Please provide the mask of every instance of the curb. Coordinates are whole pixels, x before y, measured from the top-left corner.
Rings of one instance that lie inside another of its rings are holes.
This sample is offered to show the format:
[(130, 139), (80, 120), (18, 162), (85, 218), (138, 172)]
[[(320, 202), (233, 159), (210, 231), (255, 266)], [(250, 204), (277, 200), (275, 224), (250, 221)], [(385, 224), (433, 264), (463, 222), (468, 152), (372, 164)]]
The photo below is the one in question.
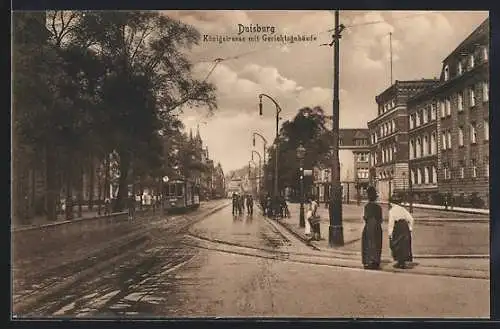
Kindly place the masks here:
[[(327, 252), (333, 254), (338, 254), (343, 256), (347, 256), (360, 257), (362, 252), (343, 250), (334, 250), (326, 249), (319, 247), (315, 241), (311, 241), (305, 238), (287, 225), (283, 223), (278, 220), (277, 222), (283, 227), (300, 240), (308, 246), (312, 248), (317, 251), (323, 252)], [(425, 254), (423, 255), (414, 255), (414, 259), (489, 259), (491, 255), (479, 254), (473, 255), (461, 254), (453, 254), (449, 255), (443, 254)], [(354, 243), (362, 239), (358, 238), (347, 242), (343, 245)]]

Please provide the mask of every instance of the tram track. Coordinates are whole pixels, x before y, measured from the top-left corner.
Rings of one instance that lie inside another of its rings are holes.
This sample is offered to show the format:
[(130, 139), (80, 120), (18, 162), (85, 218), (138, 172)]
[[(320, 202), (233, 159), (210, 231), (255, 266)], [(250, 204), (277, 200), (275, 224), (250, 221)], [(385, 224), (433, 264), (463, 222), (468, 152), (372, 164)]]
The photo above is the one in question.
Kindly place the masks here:
[[(25, 293), (18, 293), (13, 302), (13, 312), (19, 314), (32, 313), (31, 310), (37, 309), (37, 305), (42, 305), (60, 292), (76, 287), (90, 277), (95, 277), (106, 271), (113, 271), (114, 267), (128, 259), (132, 259), (152, 246), (167, 242), (170, 244), (182, 237), (174, 238), (174, 237), (187, 232), (190, 226), (202, 220), (207, 216), (227, 206), (226, 203), (219, 203), (208, 209), (204, 209), (193, 214), (188, 214), (176, 217), (173, 221), (171, 217), (143, 223), (142, 228), (118, 239), (114, 239), (98, 251), (92, 252), (78, 259), (55, 266), (26, 280), (39, 283), (31, 285), (36, 287)], [(154, 258), (159, 253), (155, 253)]]

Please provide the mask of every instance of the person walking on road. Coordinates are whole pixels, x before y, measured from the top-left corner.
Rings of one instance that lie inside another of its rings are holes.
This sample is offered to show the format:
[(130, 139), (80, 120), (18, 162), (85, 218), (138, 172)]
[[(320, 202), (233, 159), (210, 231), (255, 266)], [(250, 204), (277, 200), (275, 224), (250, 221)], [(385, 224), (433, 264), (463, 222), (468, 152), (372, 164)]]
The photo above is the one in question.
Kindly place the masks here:
[(362, 262), (365, 269), (379, 269), (381, 261), (382, 241), (382, 207), (376, 202), (377, 198), (377, 193), (374, 187), (371, 186), (367, 188), (368, 202), (365, 206), (363, 218), (365, 223), (362, 233)]
[(235, 193), (233, 193), (232, 198), (232, 214), (233, 216), (237, 214), (239, 205), (238, 195)]
[(399, 205), (400, 201), (399, 199), (391, 198), (389, 205), (389, 212), (388, 229), (389, 241), (393, 259), (397, 262), (393, 267), (400, 268), (406, 268), (406, 262), (413, 262), (412, 249), (412, 235), (414, 219), (412, 215), (403, 207)]
[(248, 195), (246, 201), (247, 210), (247, 214), (252, 215), (253, 215), (253, 199), (252, 195)]
[(243, 194), (239, 196), (238, 201), (238, 205), (239, 215), (242, 215), (244, 210), (244, 201), (245, 197)]

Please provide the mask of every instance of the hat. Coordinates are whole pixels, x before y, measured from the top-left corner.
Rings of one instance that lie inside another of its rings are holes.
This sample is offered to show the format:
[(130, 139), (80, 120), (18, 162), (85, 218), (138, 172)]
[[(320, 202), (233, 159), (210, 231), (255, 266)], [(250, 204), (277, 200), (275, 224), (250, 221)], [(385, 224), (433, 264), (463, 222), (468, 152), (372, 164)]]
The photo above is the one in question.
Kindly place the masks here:
[(398, 204), (399, 204), (403, 201), (402, 200), (400, 197), (393, 195), (389, 198), (389, 203)]

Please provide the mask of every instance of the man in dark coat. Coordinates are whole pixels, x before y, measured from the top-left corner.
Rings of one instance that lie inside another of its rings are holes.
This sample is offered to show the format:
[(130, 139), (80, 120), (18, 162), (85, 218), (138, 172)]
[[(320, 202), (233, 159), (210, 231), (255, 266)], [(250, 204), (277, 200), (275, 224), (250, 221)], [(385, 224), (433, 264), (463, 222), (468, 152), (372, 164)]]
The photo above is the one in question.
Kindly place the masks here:
[(238, 195), (235, 193), (233, 193), (232, 198), (232, 214), (235, 215), (236, 215), (238, 211), (239, 203)]
[(246, 201), (247, 210), (247, 214), (252, 215), (253, 213), (253, 199), (252, 195), (248, 195)]

